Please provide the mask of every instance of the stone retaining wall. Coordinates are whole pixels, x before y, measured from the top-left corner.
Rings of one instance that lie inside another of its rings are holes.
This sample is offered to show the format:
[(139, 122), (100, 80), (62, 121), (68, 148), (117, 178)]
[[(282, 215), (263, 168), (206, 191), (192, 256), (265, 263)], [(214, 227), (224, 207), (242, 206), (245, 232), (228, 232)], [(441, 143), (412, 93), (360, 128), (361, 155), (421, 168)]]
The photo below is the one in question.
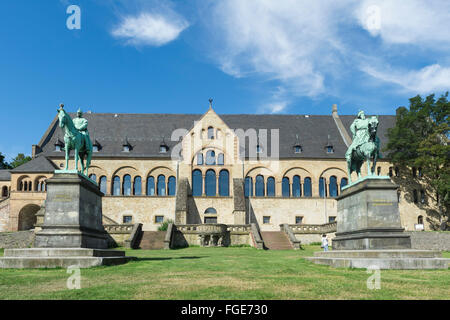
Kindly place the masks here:
[(0, 200), (0, 232), (4, 232), (8, 230), (9, 224), (10, 203), (10, 199)]
[(411, 236), (411, 240), (412, 248), (414, 249), (429, 250), (433, 250), (450, 251), (450, 232), (419, 231), (410, 231), (408, 232), (404, 232)]
[(23, 231), (3, 233), (0, 233), (0, 248), (28, 248), (33, 246), (35, 235), (34, 231), (30, 230), (31, 231)]

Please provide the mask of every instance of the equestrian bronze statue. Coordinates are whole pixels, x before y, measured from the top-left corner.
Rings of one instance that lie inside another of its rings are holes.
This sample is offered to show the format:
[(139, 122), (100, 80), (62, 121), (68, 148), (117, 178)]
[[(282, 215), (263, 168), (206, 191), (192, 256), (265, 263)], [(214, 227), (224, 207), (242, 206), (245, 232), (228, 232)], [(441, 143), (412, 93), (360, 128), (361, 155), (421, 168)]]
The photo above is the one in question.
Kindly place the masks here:
[[(70, 150), (74, 150), (75, 170), (78, 171), (78, 161), (81, 161), (81, 173), (88, 177), (88, 171), (91, 161), (93, 148), (87, 128), (88, 126), (88, 121), (84, 118), (81, 109), (78, 110), (76, 119), (72, 119), (64, 109), (64, 105), (62, 103), (58, 110), (59, 126), (65, 130), (64, 140), (65, 146), (65, 169), (67, 172), (69, 165)], [(83, 164), (86, 156), (86, 166)]]
[(373, 116), (366, 119), (364, 112), (360, 111), (350, 127), (351, 132), (353, 136), (353, 140), (347, 151), (345, 156), (347, 162), (349, 183), (352, 183), (351, 178), (351, 174), (354, 170), (357, 174), (359, 180), (361, 177), (361, 168), (364, 162), (367, 161), (368, 175), (373, 177), (376, 166), (377, 159), (380, 157), (380, 141), (377, 136), (378, 122), (378, 116)]

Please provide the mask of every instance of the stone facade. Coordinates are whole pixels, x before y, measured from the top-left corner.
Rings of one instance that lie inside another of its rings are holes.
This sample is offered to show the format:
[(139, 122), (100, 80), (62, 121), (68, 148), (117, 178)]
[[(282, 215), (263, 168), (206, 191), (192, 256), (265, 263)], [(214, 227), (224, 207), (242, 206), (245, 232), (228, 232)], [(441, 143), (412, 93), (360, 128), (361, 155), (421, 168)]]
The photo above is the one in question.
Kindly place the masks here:
[[(197, 121), (193, 122), (191, 128), (181, 134), (179, 143), (165, 156), (135, 156), (131, 153), (105, 157), (94, 154), (90, 170), (99, 184), (103, 177), (105, 195), (102, 200), (103, 214), (109, 224), (142, 223), (144, 231), (156, 231), (162, 221), (171, 219), (179, 224), (197, 224), (214, 221), (219, 224), (238, 225), (257, 223), (262, 231), (279, 231), (281, 224), (324, 224), (334, 220), (337, 215), (335, 196), (330, 196), (330, 180), (337, 179), (337, 196), (340, 192), (339, 184), (346, 177), (347, 167), (345, 159), (340, 156), (324, 158), (314, 157), (269, 159), (258, 157), (254, 159), (240, 157), (241, 144), (238, 136), (211, 108)], [(0, 231), (16, 231), (30, 228), (30, 217), (44, 204), (46, 196), (45, 180), (54, 176), (48, 172), (13, 172), (10, 183), (9, 214), (0, 206)], [(426, 231), (437, 218), (432, 214), (435, 202), (432, 195), (424, 194), (424, 201), (414, 202), (409, 189), (426, 190), (426, 186), (412, 186), (407, 179), (408, 173), (397, 177), (392, 173), (392, 180), (401, 186), (399, 208), (402, 227), (413, 231), (421, 216)], [(275, 180), (273, 196), (255, 196), (256, 180), (262, 178), (265, 195), (270, 178)], [(338, 127), (341, 140), (348, 144), (348, 135), (334, 107), (332, 125)], [(52, 152), (44, 156), (59, 169), (64, 163), (64, 152)], [(388, 161), (381, 159), (377, 164), (377, 175), (387, 175), (394, 170)], [(206, 178), (213, 169), (215, 176), (215, 196), (207, 195)], [(228, 194), (220, 197), (220, 174), (226, 170), (228, 177)], [(201, 193), (193, 196), (193, 171), (200, 175), (203, 183)], [(243, 184), (247, 177), (252, 179), (254, 196), (243, 197)], [(183, 193), (168, 195), (170, 177), (176, 180), (177, 189), (182, 187)], [(293, 197), (293, 180), (298, 176), (302, 191), (301, 197)], [(289, 178), (291, 196), (283, 196), (283, 178)], [(311, 182), (311, 195), (306, 197), (302, 193), (307, 177)], [(147, 182), (152, 176), (154, 180), (154, 195), (147, 195)], [(205, 165), (209, 151), (215, 151), (215, 164)], [(319, 181), (323, 177), (327, 196), (323, 197), (319, 192)], [(157, 194), (159, 176), (164, 177), (162, 196)], [(128, 196), (124, 190), (124, 179), (130, 179), (131, 191)], [(114, 195), (114, 177), (120, 180), (118, 195)], [(52, 132), (49, 128), (41, 141), (48, 141)], [(133, 190), (138, 182), (141, 195), (133, 195)], [(293, 144), (293, 141), (280, 141), (280, 144)], [(198, 157), (201, 152), (204, 158), (201, 165)], [(366, 166), (362, 166), (362, 174), (366, 175)], [(70, 170), (75, 165), (70, 160)], [(218, 155), (224, 155), (220, 161)], [(52, 125), (59, 130), (53, 121)], [(208, 137), (212, 132), (213, 138)]]

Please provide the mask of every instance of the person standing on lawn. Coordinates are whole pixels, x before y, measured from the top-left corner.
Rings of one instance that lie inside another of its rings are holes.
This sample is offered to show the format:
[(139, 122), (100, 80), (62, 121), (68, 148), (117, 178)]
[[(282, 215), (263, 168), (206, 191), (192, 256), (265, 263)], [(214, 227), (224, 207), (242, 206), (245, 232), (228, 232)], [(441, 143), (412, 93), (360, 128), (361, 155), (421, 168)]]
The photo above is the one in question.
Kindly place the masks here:
[(322, 237), (322, 248), (325, 250), (323, 251), (328, 251), (328, 240), (326, 234), (323, 234)]

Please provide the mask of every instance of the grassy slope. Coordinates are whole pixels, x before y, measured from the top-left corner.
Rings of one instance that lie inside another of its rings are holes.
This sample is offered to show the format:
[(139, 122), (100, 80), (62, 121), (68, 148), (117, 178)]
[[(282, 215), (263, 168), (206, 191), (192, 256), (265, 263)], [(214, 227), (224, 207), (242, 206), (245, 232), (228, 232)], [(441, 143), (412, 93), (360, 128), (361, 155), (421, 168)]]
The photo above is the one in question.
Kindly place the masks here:
[[(368, 290), (366, 284), (367, 279), (370, 275), (364, 270), (338, 269), (313, 264), (301, 258), (312, 255), (314, 250), (320, 250), (317, 246), (310, 246), (300, 251), (263, 251), (252, 248), (192, 248), (177, 250), (131, 250), (126, 253), (141, 258), (122, 266), (81, 269), (81, 290), (66, 290), (66, 282), (69, 275), (65, 269), (49, 270), (0, 270), (0, 299), (420, 299), (448, 299), (448, 289), (450, 285), (450, 270), (381, 270), (381, 290)], [(450, 252), (444, 255), (450, 258)]]

